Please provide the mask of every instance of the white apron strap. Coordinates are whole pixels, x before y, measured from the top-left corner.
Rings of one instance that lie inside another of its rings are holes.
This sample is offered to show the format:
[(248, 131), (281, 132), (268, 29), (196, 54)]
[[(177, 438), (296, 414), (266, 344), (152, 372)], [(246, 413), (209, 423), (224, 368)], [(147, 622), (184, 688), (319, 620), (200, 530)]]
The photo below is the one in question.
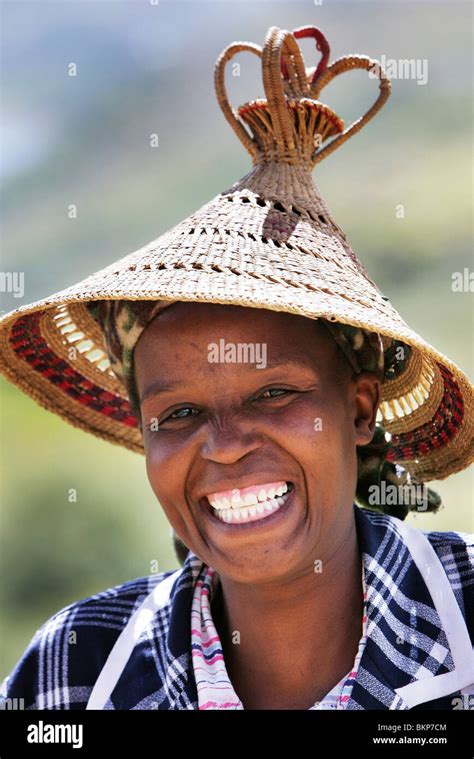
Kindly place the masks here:
[(157, 584), (153, 590), (145, 599), (138, 609), (131, 617), (117, 639), (93, 688), (85, 709), (93, 709), (98, 710), (103, 709), (116, 685), (123, 670), (140, 636), (155, 615), (156, 611), (165, 606), (169, 599), (171, 589), (173, 584), (183, 569), (178, 570)]
[(474, 654), (467, 626), (445, 571), (437, 554), (426, 536), (420, 531), (397, 519), (397, 528), (403, 539), (428, 588), (448, 641), (455, 668), (451, 672), (435, 676), (426, 671), (426, 676), (396, 690), (410, 708), (420, 703), (424, 703), (469, 687), (474, 681)]

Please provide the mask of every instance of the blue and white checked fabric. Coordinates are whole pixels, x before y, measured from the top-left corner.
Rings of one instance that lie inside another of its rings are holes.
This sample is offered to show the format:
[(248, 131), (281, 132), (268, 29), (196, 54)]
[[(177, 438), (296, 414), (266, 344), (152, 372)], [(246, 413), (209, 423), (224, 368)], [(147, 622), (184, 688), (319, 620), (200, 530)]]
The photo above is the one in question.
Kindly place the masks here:
[[(418, 551), (410, 535), (419, 533), (395, 518), (362, 509), (354, 504), (357, 533), (363, 560), (367, 592), (367, 639), (347, 706), (348, 710), (427, 709), (474, 709), (474, 666), (472, 652), (474, 633), (474, 536), (455, 532), (423, 533), (428, 552)], [(198, 703), (191, 651), (191, 611), (194, 588), (204, 563), (190, 552), (180, 569), (129, 581), (68, 605), (49, 618), (38, 630), (11, 673), (4, 680), (0, 689), (0, 708), (22, 708), (36, 710), (86, 709), (95, 684), (124, 628), (150, 594), (158, 593), (161, 602), (147, 620), (104, 701), (103, 709), (136, 710), (198, 709)]]

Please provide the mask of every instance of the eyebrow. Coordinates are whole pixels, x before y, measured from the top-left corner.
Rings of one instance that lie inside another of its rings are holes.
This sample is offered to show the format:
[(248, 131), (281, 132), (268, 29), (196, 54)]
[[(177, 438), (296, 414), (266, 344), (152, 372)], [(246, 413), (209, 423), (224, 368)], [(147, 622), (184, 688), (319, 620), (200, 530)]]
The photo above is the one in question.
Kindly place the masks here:
[[(183, 384), (176, 381), (156, 380), (147, 387), (140, 398), (140, 403), (142, 403), (146, 400), (157, 395), (167, 393), (180, 388)], [(266, 370), (296, 368), (310, 368), (307, 363), (296, 359), (285, 359), (280, 361), (278, 358), (276, 360), (268, 361), (264, 369), (256, 369), (257, 372), (262, 372)]]
[(142, 403), (149, 398), (157, 395), (163, 393), (170, 392), (175, 389), (177, 389), (181, 384), (177, 382), (173, 382), (157, 380), (150, 385), (146, 389), (140, 398), (140, 403)]

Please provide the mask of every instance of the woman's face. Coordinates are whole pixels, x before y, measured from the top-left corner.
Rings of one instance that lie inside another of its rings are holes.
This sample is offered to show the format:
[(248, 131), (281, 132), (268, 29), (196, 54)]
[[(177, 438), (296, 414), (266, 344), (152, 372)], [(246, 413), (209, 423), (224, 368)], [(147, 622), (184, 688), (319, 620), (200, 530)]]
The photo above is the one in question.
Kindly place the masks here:
[(273, 581), (309, 570), (316, 559), (324, 561), (337, 550), (353, 526), (352, 506), (356, 485), (356, 445), (365, 445), (372, 439), (381, 383), (371, 374), (355, 375), (334, 341), (320, 323), (299, 316), (266, 310), (214, 304), (176, 303), (159, 314), (143, 332), (134, 351), (137, 386), (140, 398), (147, 471), (152, 488), (174, 529), (187, 546), (207, 564), (236, 581), (247, 583)]

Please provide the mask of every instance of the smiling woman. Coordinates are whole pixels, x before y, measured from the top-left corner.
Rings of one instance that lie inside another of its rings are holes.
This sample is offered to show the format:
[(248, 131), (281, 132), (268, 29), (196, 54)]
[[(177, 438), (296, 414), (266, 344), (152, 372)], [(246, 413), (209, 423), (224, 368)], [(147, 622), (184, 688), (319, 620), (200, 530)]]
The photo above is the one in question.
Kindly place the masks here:
[[(356, 375), (328, 332), (312, 321), (299, 316), (235, 306), (180, 303), (159, 314), (145, 330), (134, 351), (139, 396), (159, 375), (171, 380), (172, 388), (152, 395), (141, 404), (148, 477), (172, 527), (191, 551), (219, 574), (222, 586), (222, 618), (216, 627), (220, 640), (227, 640), (223, 629), (239, 631), (239, 646), (228, 643), (225, 660), (240, 698), (248, 708), (308, 708), (323, 697), (346, 673), (351, 673), (362, 630), (363, 588), (352, 504), (357, 474), (355, 447), (369, 442), (373, 434), (380, 382), (372, 375)], [(227, 343), (267, 344), (269, 366), (261, 370), (246, 363), (209, 364), (207, 347), (217, 335), (224, 335)], [(202, 680), (203, 653), (199, 655), (198, 682)], [(298, 647), (300, 666), (294, 667), (294, 649)], [(319, 672), (316, 681), (307, 677), (307, 672)], [(208, 707), (216, 700), (206, 695)], [(316, 561), (323, 570), (315, 574)], [(151, 425), (158, 420), (158, 433)], [(322, 422), (314, 429), (315, 418)]]
[[(472, 537), (459, 533), (424, 533), (407, 526), (403, 520), (410, 510), (436, 511), (441, 501), (423, 481), (444, 478), (467, 467), (473, 460), (473, 388), (462, 371), (411, 329), (370, 278), (331, 215), (311, 177), (311, 169), (371, 119), (389, 96), (390, 85), (379, 63), (364, 56), (346, 56), (328, 66), (329, 47), (320, 30), (310, 27), (290, 32), (271, 27), (263, 47), (239, 42), (226, 49), (216, 62), (216, 95), (226, 118), (252, 157), (253, 170), (159, 239), (64, 291), (7, 315), (0, 323), (0, 354), (4, 374), (43, 405), (86, 431), (144, 454), (148, 479), (174, 533), (181, 568), (132, 580), (62, 608), (40, 628), (2, 688), (3, 704), (22, 698), (28, 709), (293, 709), (436, 709), (469, 708), (474, 689)], [(353, 67), (379, 71), (379, 96), (370, 110), (349, 128), (318, 96), (333, 77)], [(252, 100), (235, 112), (226, 98), (224, 68), (233, 55), (244, 50), (260, 57), (266, 99)], [(296, 39), (312, 36), (323, 56), (317, 67), (306, 69)], [(81, 629), (74, 647), (67, 643), (76, 626)]]

